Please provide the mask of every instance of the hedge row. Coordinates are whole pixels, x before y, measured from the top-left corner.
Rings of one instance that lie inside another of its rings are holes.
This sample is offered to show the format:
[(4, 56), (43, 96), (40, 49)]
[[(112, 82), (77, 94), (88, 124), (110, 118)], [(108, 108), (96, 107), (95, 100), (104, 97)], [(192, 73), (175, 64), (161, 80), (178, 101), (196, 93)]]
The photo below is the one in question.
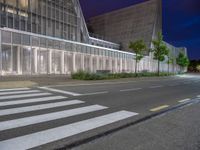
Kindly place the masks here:
[[(74, 73), (70, 76), (72, 76), (72, 79), (85, 80), (98, 80), (115, 79), (125, 78), (142, 77), (152, 77), (157, 76), (157, 73), (146, 72), (142, 73), (137, 73), (137, 75), (134, 73), (109, 73), (105, 74), (97, 73), (91, 73), (83, 71), (79, 71), (76, 73)], [(161, 73), (160, 72), (160, 76), (170, 76), (175, 74), (169, 73), (171, 74), (167, 73), (163, 73), (165, 72)]]

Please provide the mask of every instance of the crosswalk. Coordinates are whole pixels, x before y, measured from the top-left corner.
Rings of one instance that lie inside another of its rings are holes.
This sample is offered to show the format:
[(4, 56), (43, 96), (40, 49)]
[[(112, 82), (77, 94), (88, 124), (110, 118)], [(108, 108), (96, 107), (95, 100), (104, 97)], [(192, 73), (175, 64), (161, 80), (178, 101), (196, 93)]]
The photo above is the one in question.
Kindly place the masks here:
[[(45, 92), (41, 89), (17, 88), (19, 89), (4, 89), (0, 90), (0, 149), (3, 150), (21, 150), (33, 148), (37, 147), (70, 137), (76, 135), (93, 130), (102, 127), (116, 123), (137, 115), (138, 113), (126, 111), (122, 110), (108, 113), (103, 111), (111, 109), (103, 105), (93, 104), (88, 105), (85, 101), (74, 99), (69, 99), (65, 96), (62, 96), (51, 93), (51, 91)], [(46, 124), (50, 121), (58, 121), (73, 117), (78, 117), (79, 120), (70, 122), (66, 121), (62, 125), (49, 128), (50, 127), (45, 128), (45, 124)], [(29, 126), (33, 127), (37, 127), (37, 124), (44, 125), (43, 130), (39, 129), (36, 131), (28, 133), (23, 131)], [(9, 132), (14, 133), (20, 131), (20, 136), (18, 133), (17, 135), (13, 134), (13, 137), (2, 137), (1, 133)], [(90, 117), (86, 119), (82, 119), (81, 116), (92, 114), (93, 117)], [(95, 112), (101, 112), (100, 115), (96, 115)]]

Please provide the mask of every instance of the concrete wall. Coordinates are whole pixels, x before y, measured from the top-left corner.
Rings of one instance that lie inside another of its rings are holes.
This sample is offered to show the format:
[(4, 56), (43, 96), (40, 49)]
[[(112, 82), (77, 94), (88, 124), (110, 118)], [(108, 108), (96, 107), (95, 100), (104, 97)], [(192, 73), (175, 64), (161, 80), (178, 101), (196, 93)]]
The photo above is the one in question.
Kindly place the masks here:
[[(143, 39), (150, 49), (151, 45), (152, 38), (156, 38), (157, 32), (162, 30), (162, 9), (161, 0), (150, 0), (145, 2), (136, 5), (118, 10), (113, 11), (90, 19), (89, 23), (92, 27), (94, 31), (94, 33), (105, 36), (106, 38), (110, 38), (111, 40), (121, 44), (122, 46), (122, 50), (129, 50), (128, 46), (130, 41), (133, 41)], [(148, 54), (148, 52), (145, 53)]]

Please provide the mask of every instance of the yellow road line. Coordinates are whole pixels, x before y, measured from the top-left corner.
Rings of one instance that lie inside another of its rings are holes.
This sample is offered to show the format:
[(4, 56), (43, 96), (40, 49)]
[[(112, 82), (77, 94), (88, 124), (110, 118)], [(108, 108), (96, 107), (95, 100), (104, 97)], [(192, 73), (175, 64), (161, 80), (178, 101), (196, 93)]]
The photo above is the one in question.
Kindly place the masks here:
[(177, 102), (181, 102), (180, 103), (186, 102), (191, 100), (189, 97), (188, 99), (184, 99)]
[(153, 112), (158, 111), (165, 108), (169, 107), (169, 105), (164, 105), (160, 106), (149, 110)]

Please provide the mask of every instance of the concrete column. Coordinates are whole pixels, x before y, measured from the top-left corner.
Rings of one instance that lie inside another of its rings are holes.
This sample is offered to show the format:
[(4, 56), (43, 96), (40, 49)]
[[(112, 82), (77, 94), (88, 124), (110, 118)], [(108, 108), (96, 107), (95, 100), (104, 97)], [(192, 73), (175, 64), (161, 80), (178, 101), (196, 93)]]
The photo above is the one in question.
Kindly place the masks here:
[(17, 46), (17, 74), (22, 74), (21, 66), (20, 59), (21, 61), (20, 56), (20, 48), (21, 47)]
[(76, 66), (76, 53), (73, 53), (73, 54), (72, 58), (73, 56), (72, 60), (73, 62), (72, 61), (73, 65), (73, 72), (76, 72), (77, 71)]
[(127, 72), (130, 72), (130, 61), (131, 60), (127, 59)]
[(33, 55), (34, 59), (33, 57), (34, 61), (34, 73), (37, 74), (38, 73), (37, 62), (38, 64), (37, 55), (37, 51), (39, 50), (35, 49), (34, 48)]
[(96, 59), (96, 64), (97, 62), (96, 66), (96, 70), (99, 70), (99, 56), (97, 56)]
[(64, 65), (64, 51), (61, 51), (61, 74), (65, 74)]
[(84, 58), (84, 54), (81, 54), (81, 66), (83, 67), (81, 67), (84, 72), (85, 69)]
[(90, 72), (93, 72), (93, 56), (92, 55), (88, 58), (90, 58), (89, 63)]
[(122, 59), (120, 57), (120, 72), (122, 72)]
[(1, 36), (1, 29), (0, 32), (0, 75), (3, 75), (2, 64), (2, 49)]
[(125, 69), (126, 73), (128, 70), (127, 67), (128, 69), (128, 64), (127, 66), (128, 61), (129, 60), (125, 59)]
[(131, 63), (131, 72), (134, 73), (134, 60), (132, 58)]
[[(13, 74), (14, 70), (13, 72), (13, 45), (11, 44), (11, 60), (10, 64), (11, 62), (11, 67), (9, 71), (11, 71), (9, 73)], [(12, 44), (13, 43), (12, 39), (14, 38), (12, 38), (13, 34), (11, 31), (11, 42)]]
[(102, 69), (106, 70), (106, 57), (104, 56), (103, 62), (104, 68)]
[(104, 70), (105, 66), (105, 61), (103, 56), (102, 58), (102, 70)]
[(49, 50), (48, 55), (48, 74), (51, 74), (52, 72), (52, 50)]
[(116, 57), (115, 59), (115, 63), (114, 72), (117, 73), (118, 71), (117, 67), (118, 63), (118, 61)]
[(109, 69), (112, 73), (112, 58), (110, 57), (108, 57), (109, 63)]

